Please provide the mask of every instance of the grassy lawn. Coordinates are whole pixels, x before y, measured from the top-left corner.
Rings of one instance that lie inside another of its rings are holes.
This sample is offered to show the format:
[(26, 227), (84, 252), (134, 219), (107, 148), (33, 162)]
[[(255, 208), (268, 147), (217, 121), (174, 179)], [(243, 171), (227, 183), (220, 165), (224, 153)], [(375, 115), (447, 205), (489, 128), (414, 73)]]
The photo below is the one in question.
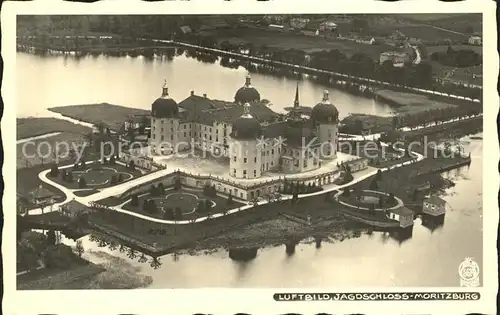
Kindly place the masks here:
[(128, 120), (130, 116), (141, 115), (149, 115), (151, 111), (127, 107), (105, 103), (99, 104), (74, 105), (51, 108), (49, 110), (56, 112), (68, 117), (82, 121), (88, 122), (94, 124), (103, 123), (113, 129), (119, 129), (119, 128), (123, 122)]
[(357, 192), (353, 191), (348, 195), (350, 196), (345, 196), (342, 194), (338, 197), (340, 201), (342, 201), (350, 205), (357, 207), (370, 208), (371, 204), (375, 204), (375, 208), (380, 208), (378, 201), (379, 202), (380, 197), (384, 197), (385, 202), (383, 206), (388, 208), (393, 207), (397, 205), (397, 201), (393, 200), (392, 202), (388, 202), (387, 197), (373, 192), (365, 191), (361, 191)]
[[(110, 187), (116, 184), (111, 184), (111, 176), (122, 174), (123, 178), (123, 182), (141, 176), (141, 172), (137, 170), (132, 170), (124, 166), (118, 164), (110, 165), (103, 165), (95, 163), (85, 165), (85, 167), (75, 169), (74, 167), (67, 169), (63, 169), (66, 171), (71, 171), (73, 175), (73, 181), (69, 182), (63, 181), (61, 175), (53, 177), (47, 176), (53, 181), (70, 189), (76, 189), (80, 188), (77, 181), (79, 177), (84, 177), (87, 184), (87, 188), (99, 188)], [(63, 173), (61, 169), (59, 174)]]
[[(219, 196), (212, 197), (204, 196), (202, 191), (190, 190), (180, 189), (182, 190), (167, 190), (164, 197), (151, 197), (149, 193), (139, 197), (139, 206), (133, 206), (129, 202), (123, 206), (124, 209), (151, 216), (158, 218), (164, 218), (164, 211), (168, 208), (174, 209), (178, 207), (181, 208), (182, 214), (182, 220), (187, 220), (207, 216), (208, 213), (212, 214), (221, 213), (227, 210), (243, 206), (244, 204), (234, 201), (228, 206), (227, 199)], [(142, 205), (144, 201), (153, 198), (159, 211), (152, 213), (147, 212), (142, 209)], [(199, 212), (196, 209), (198, 202), (207, 199), (211, 200), (213, 202), (210, 211)]]
[(28, 118), (18, 118), (16, 121), (17, 129), (16, 140), (57, 132), (69, 133), (78, 134), (85, 134), (90, 132), (92, 130), (90, 128), (72, 123), (61, 119), (53, 118)]
[(375, 93), (378, 98), (391, 104), (398, 106), (395, 110), (397, 114), (404, 115), (413, 114), (431, 109), (446, 108), (455, 107), (456, 105), (433, 99), (432, 96), (421, 94), (410, 93), (397, 91), (387, 90), (377, 90)]
[(292, 33), (287, 33), (259, 28), (238, 28), (233, 29), (221, 29), (204, 33), (216, 36), (219, 42), (226, 41), (237, 44), (244, 43), (252, 43), (256, 48), (264, 45), (271, 48), (284, 49), (294, 49), (303, 50), (308, 53), (316, 51), (325, 50), (338, 49), (346, 55), (351, 55), (355, 53), (364, 53), (376, 58), (378, 60), (380, 53), (391, 49), (391, 47), (385, 44), (379, 45), (373, 45), (361, 44), (350, 41), (326, 38), (319, 36), (310, 36)]
[(49, 165), (57, 159), (60, 162), (69, 160), (68, 148), (73, 149), (86, 141), (83, 133), (62, 132), (62, 133), (46, 138), (38, 139), (22, 143), (16, 145), (16, 165), (18, 169), (42, 164)]

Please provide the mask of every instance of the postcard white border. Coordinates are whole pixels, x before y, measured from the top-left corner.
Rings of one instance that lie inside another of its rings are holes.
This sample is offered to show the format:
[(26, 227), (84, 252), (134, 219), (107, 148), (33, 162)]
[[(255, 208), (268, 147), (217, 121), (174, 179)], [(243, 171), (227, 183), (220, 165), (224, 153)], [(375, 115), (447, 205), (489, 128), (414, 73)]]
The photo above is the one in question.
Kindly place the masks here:
[[(323, 312), (332, 313), (400, 314), (405, 313), (465, 314), (471, 312), (494, 314), (496, 309), (496, 294), (498, 287), (496, 239), (498, 223), (497, 195), (499, 187), (499, 176), (488, 176), (488, 172), (497, 172), (499, 156), (496, 119), (499, 103), (496, 85), (498, 74), (498, 56), (496, 50), (496, 33), (495, 5), (494, 1), (478, 0), (448, 3), (433, 1), (409, 1), (391, 2), (356, 0), (325, 0), (321, 1), (275, 0), (267, 2), (236, 0), (230, 1), (196, 0), (188, 1), (144, 2), (127, 0), (99, 2), (90, 4), (38, 0), (27, 2), (4, 2), (1, 13), (2, 37), (2, 55), (4, 62), (4, 73), (2, 85), (2, 94), (5, 106), (1, 123), (3, 144), (5, 154), (3, 172), (5, 187), (3, 205), (5, 222), (2, 243), (4, 287), (3, 312), (10, 315), (51, 314), (190, 314), (194, 313), (231, 314), (242, 312), (254, 314), (274, 314), (290, 312), (308, 314)], [(483, 216), (483, 272), (484, 286), (476, 289), (438, 288), (366, 288), (338, 289), (334, 287), (310, 289), (225, 289), (159, 290), (53, 291), (15, 291), (15, 205), (16, 160), (14, 154), (7, 154), (16, 142), (16, 103), (14, 89), (15, 75), (15, 14), (223, 14), (326, 13), (483, 13), (483, 35), (484, 81), (484, 113)], [(275, 302), (272, 294), (277, 292), (349, 292), (435, 291), (473, 291), (482, 293), (480, 301), (375, 302)]]

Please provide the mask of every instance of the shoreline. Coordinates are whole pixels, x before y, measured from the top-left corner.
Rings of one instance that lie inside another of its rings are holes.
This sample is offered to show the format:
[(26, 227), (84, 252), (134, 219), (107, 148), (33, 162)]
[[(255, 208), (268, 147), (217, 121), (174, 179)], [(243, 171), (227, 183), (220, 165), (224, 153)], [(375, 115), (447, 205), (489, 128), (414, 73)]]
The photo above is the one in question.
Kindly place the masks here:
[[(318, 69), (303, 65), (290, 63), (272, 59), (261, 58), (262, 53), (254, 55), (249, 55), (221, 49), (190, 44), (188, 40), (183, 42), (171, 40), (139, 39), (144, 41), (147, 40), (153, 43), (158, 42), (168, 43), (174, 45), (173, 48), (189, 49), (193, 49), (202, 55), (207, 54), (218, 57), (227, 58), (227, 57), (249, 62), (247, 71), (251, 71), (259, 68), (250, 65), (252, 62), (262, 68), (269, 67), (279, 69), (287, 69), (288, 72), (295, 77), (307, 73), (319, 77), (327, 76), (328, 80), (336, 80), (339, 82), (345, 80), (351, 85), (356, 85), (361, 92), (365, 91), (365, 86), (398, 89), (402, 89), (416, 93), (428, 95), (440, 95), (452, 99), (464, 99), (473, 102), (481, 102), (481, 100), (452, 94), (443, 90), (443, 93), (414, 86), (406, 86), (394, 83), (382, 81), (379, 79), (359, 77), (350, 74), (340, 73), (323, 69)], [(143, 49), (133, 48), (129, 48), (130, 52), (133, 52), (148, 58), (153, 58), (159, 48), (147, 48)], [(70, 51), (60, 47), (59, 52), (63, 54), (73, 52), (78, 56), (87, 54), (91, 55), (91, 53), (82, 50)], [(26, 52), (32, 54), (29, 49), (30, 45), (22, 45), (24, 50), (19, 50), (20, 43), (18, 45), (18, 52)], [(280, 75), (280, 70), (265, 72), (270, 75)], [(48, 52), (46, 48), (40, 48), (30, 47), (36, 53), (37, 49)], [(474, 89), (470, 87), (462, 87), (465, 89)], [(452, 82), (452, 85), (458, 85)], [(112, 49), (106, 47), (105, 49)]]

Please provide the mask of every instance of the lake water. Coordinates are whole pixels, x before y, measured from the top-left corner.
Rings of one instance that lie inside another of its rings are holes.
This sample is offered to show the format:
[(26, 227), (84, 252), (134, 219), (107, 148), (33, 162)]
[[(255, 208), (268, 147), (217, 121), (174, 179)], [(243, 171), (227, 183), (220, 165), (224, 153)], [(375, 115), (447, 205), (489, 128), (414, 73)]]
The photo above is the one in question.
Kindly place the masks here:
[[(230, 101), (234, 99), (234, 94), (244, 83), (247, 72), (244, 68), (234, 69), (225, 68), (217, 64), (203, 63), (191, 58), (180, 56), (171, 61), (158, 59), (150, 60), (140, 57), (122, 57), (90, 56), (79, 59), (69, 56), (39, 56), (18, 52), (16, 61), (18, 90), (17, 97), (17, 109), (19, 117), (36, 116), (53, 116), (45, 110), (51, 107), (77, 104), (108, 103), (137, 108), (150, 109), (151, 103), (161, 95), (162, 87), (165, 78), (167, 79), (170, 96), (179, 102), (189, 96), (193, 89), (197, 95), (206, 94), (210, 98)], [(263, 98), (270, 100), (275, 111), (282, 111), (284, 107), (292, 106), (295, 97), (296, 81), (289, 79), (257, 74), (252, 74), (252, 85), (257, 88)], [(353, 95), (330, 88), (330, 99), (337, 107), (342, 118), (350, 113), (364, 113), (382, 115), (390, 115), (392, 111), (389, 106), (373, 100)], [(300, 101), (302, 105), (313, 106), (321, 101), (325, 87), (309, 80), (300, 81)]]
[[(125, 254), (99, 247), (84, 236), (83, 243), (88, 255), (90, 251), (104, 251), (127, 260), (131, 265), (139, 267), (139, 274), (152, 276), (151, 288), (194, 287), (294, 287), (339, 286), (459, 286), (458, 267), (465, 257), (473, 257), (482, 267), (482, 140), (472, 140), (466, 149), (475, 152), (472, 165), (445, 174), (457, 183), (443, 198), (448, 202), (444, 225), (434, 231), (422, 225), (421, 219), (416, 219), (412, 237), (401, 243), (384, 233), (375, 232), (371, 234), (332, 243), (324, 242), (318, 250), (314, 244), (299, 244), (293, 256), (287, 256), (284, 246), (259, 249), (257, 257), (248, 263), (233, 262), (226, 251), (195, 255), (168, 255), (161, 258), (162, 266), (158, 269), (151, 268), (149, 264), (129, 259)], [(41, 57), (21, 53), (17, 55), (18, 83), (18, 116), (48, 116), (46, 109), (55, 106), (103, 102), (147, 109), (153, 100), (159, 96), (164, 77), (168, 78), (170, 94), (179, 101), (188, 96), (192, 89), (198, 94), (208, 93), (208, 97), (228, 100), (232, 99), (236, 90), (243, 84), (246, 73), (244, 69), (227, 69), (214, 64), (205, 64), (182, 56), (170, 61), (147, 61), (141, 58), (89, 57), (78, 60), (62, 57)], [(251, 81), (264, 98), (270, 99), (277, 110), (292, 105), (296, 83), (292, 80), (254, 74)], [(390, 114), (390, 107), (371, 100), (330, 89), (332, 102), (336, 104), (342, 117), (352, 113)], [(303, 80), (300, 84), (301, 102), (305, 105), (313, 105), (319, 102), (325, 87)]]
[[(202, 253), (195, 255), (167, 255), (160, 258), (161, 268), (153, 269), (150, 265), (151, 258), (147, 263), (138, 263), (138, 258), (132, 259), (117, 250), (111, 251), (108, 247), (101, 248), (87, 237), (82, 238), (83, 244), (87, 251), (86, 258), (102, 263), (102, 257), (97, 259), (92, 252), (103, 251), (113, 256), (121, 258), (138, 268), (137, 276), (151, 276), (152, 282), (147, 288), (241, 287), (299, 287), (396, 286), (429, 286), (433, 287), (452, 286), (459, 286), (458, 265), (467, 257), (473, 257), (481, 269), (483, 251), (482, 246), (482, 140), (472, 140), (465, 150), (473, 153), (474, 158), (470, 167), (465, 167), (443, 174), (457, 184), (448, 190), (443, 198), (447, 201), (447, 211), (443, 225), (435, 229), (424, 226), (420, 217), (415, 222), (411, 238), (401, 242), (385, 233), (374, 232), (370, 235), (364, 234), (357, 238), (346, 237), (343, 241), (323, 242), (320, 248), (316, 248), (314, 242), (298, 244), (294, 255), (288, 256), (285, 250), (285, 245), (258, 249), (257, 258), (249, 262), (237, 262), (230, 259), (227, 251), (222, 250), (206, 254)], [(72, 240), (64, 240), (68, 245), (75, 245)], [(129, 270), (132, 268), (116, 267)]]

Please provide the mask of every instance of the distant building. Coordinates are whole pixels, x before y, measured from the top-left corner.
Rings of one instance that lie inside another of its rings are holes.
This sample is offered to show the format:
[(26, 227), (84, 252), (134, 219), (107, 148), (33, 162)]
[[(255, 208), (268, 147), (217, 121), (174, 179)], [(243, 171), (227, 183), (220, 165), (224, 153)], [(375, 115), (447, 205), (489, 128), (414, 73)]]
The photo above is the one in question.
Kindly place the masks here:
[(470, 37), (469, 38), (468, 43), (471, 45), (482, 45), (482, 38), (479, 36), (472, 36)]
[(403, 206), (398, 208), (388, 210), (388, 218), (394, 220), (398, 221), (401, 227), (405, 228), (410, 226), (414, 224), (414, 212), (409, 209)]
[(49, 205), (55, 203), (57, 195), (53, 193), (41, 185), (36, 188), (36, 189), (29, 193), (29, 198), (31, 203), (37, 205), (43, 206), (44, 205)]
[(322, 32), (335, 32), (335, 31), (337, 28), (337, 24), (331, 21), (325, 21), (319, 24), (319, 30)]
[(423, 204), (423, 212), (427, 214), (435, 216), (439, 216), (445, 214), (445, 209), (446, 203), (447, 202), (435, 195), (432, 195), (431, 197), (424, 199)]
[(411, 57), (409, 53), (405, 52), (388, 51), (390, 52), (385, 52), (380, 54), (380, 64), (382, 64), (386, 61), (392, 61), (393, 65), (403, 64), (407, 63), (411, 61)]
[(294, 29), (304, 29), (307, 24), (308, 24), (310, 20), (305, 18), (291, 18), (289, 21), (290, 27)]

